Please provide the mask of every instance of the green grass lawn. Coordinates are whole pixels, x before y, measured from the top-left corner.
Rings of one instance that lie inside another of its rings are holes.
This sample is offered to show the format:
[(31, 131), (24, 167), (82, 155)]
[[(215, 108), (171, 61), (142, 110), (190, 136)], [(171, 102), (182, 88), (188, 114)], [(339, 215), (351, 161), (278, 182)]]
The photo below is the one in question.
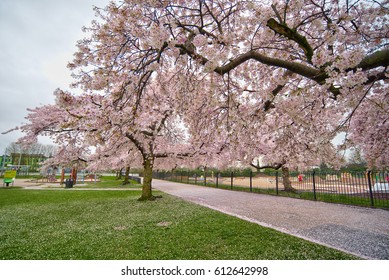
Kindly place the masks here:
[[(101, 180), (97, 181), (91, 181), (86, 179), (84, 182), (80, 180), (72, 187), (75, 188), (119, 188), (123, 189), (132, 188), (136, 188), (141, 189), (142, 185), (137, 182), (133, 180), (129, 180), (129, 184), (123, 184), (123, 180), (119, 180), (115, 178), (117, 177), (111, 176), (101, 176)], [(50, 185), (50, 183), (49, 182), (50, 188), (64, 188), (65, 184), (61, 185), (57, 183)]]
[(163, 260), (170, 259), (206, 260), (213, 259), (355, 259), (353, 256), (251, 223), (182, 200), (163, 193), (162, 198), (152, 202), (139, 202), (140, 192), (127, 190), (106, 191), (108, 190), (92, 191), (39, 190), (0, 189), (0, 259), (31, 259), (35, 260), (46, 259), (100, 259), (104, 260), (131, 259)]
[(84, 183), (80, 182), (78, 182), (82, 185), (77, 185), (77, 184), (73, 187), (77, 188), (91, 187), (94, 188), (142, 188), (142, 185), (133, 180), (129, 180), (129, 184), (123, 185), (123, 180), (118, 180), (113, 176), (104, 176), (106, 177), (101, 177), (101, 181), (99, 181), (95, 182), (86, 180)]

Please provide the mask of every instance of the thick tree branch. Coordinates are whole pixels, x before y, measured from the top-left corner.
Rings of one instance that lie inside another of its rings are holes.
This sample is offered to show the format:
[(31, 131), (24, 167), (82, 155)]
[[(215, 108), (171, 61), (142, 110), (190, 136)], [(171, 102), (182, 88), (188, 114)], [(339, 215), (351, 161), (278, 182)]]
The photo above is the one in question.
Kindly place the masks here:
[(298, 44), (303, 50), (306, 56), (309, 63), (312, 64), (313, 49), (312, 48), (305, 37), (301, 35), (295, 30), (291, 29), (284, 23), (279, 23), (274, 19), (272, 18), (268, 20), (267, 25), (268, 27), (278, 34), (286, 37), (291, 40), (292, 40)]
[(346, 70), (348, 71), (355, 70), (360, 68), (364, 71), (372, 69), (379, 67), (385, 67), (389, 66), (389, 49), (383, 49), (385, 50), (380, 50), (373, 53), (369, 55), (362, 59), (362, 60), (356, 67)]
[[(300, 63), (288, 61), (276, 58), (269, 57), (257, 52), (253, 50), (245, 53), (232, 60), (227, 64), (220, 67), (216, 67), (214, 71), (219, 74), (222, 75), (234, 69), (245, 62), (251, 59), (270, 66), (275, 66), (283, 68), (310, 79), (322, 84), (328, 76), (322, 71), (314, 68)], [(204, 61), (204, 58), (201, 59)]]
[[(313, 67), (305, 65), (301, 63), (283, 60), (281, 59), (269, 57), (253, 50), (251, 50), (237, 57), (226, 64), (215, 68), (214, 71), (219, 74), (223, 75), (231, 71), (239, 66), (249, 60), (254, 60), (266, 65), (280, 67), (307, 78), (316, 82), (319, 84), (324, 84), (328, 76), (323, 68), (319, 70)], [(381, 50), (367, 56), (355, 67), (347, 70), (348, 71), (354, 71), (360, 68), (364, 71), (380, 67), (385, 67), (389, 66), (389, 49)], [(199, 54), (195, 53), (195, 49), (186, 49), (184, 45), (176, 45), (181, 51), (199, 62), (200, 64), (204, 65), (210, 60)], [(335, 96), (340, 94), (340, 89), (332, 86), (329, 89)], [(375, 76), (368, 80), (370, 83), (378, 79)], [(385, 75), (379, 75), (379, 79), (386, 79)]]
[(277, 163), (279, 164), (269, 165), (261, 166), (253, 164), (252, 162), (250, 165), (258, 170), (269, 168), (272, 169), (278, 170), (285, 164)]
[(142, 156), (145, 156), (146, 153), (142, 143), (135, 138), (132, 134), (127, 132), (126, 134), (125, 132), (125, 136), (137, 147), (137, 149), (141, 152)]
[[(272, 94), (273, 98), (265, 101), (263, 109), (265, 112), (275, 107), (273, 103), (274, 98), (278, 95), (279, 91), (280, 93), (284, 87), (285, 87), (286, 83), (285, 83), (278, 85), (272, 92)], [(292, 76), (293, 72), (292, 72), (288, 70), (283, 74), (283, 77), (284, 79), (288, 77)]]

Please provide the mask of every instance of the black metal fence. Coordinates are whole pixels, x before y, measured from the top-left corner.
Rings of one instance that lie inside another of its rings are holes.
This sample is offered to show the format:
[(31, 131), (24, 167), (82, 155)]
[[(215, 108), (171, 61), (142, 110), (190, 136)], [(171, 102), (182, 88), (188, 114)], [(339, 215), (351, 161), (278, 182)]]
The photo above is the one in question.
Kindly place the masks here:
[(281, 172), (274, 172), (274, 174), (269, 175), (259, 172), (254, 172), (250, 171), (238, 174), (232, 172), (206, 171), (176, 170), (174, 171), (160, 171), (154, 172), (153, 178), (197, 185), (249, 192), (262, 193), (292, 197), (338, 203), (384, 208), (389, 208), (389, 171), (344, 172), (323, 172), (316, 170), (308, 172), (290, 172), (289, 178), (294, 191), (290, 192), (285, 191)]

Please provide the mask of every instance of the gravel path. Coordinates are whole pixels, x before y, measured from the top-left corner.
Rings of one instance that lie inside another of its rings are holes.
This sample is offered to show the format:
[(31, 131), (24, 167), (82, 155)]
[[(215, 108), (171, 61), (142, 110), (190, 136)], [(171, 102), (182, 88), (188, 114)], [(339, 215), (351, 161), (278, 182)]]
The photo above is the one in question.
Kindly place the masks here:
[(389, 259), (389, 211), (385, 210), (319, 202), (266, 195), (224, 190), (158, 180), (153, 180), (153, 188), (157, 189), (181, 198), (261, 225), (331, 247), (368, 259)]

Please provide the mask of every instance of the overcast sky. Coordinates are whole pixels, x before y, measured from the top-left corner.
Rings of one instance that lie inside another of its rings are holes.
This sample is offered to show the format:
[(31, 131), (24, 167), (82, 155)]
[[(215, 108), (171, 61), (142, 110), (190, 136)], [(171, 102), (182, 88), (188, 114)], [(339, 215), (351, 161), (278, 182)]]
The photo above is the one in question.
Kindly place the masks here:
[[(4, 132), (25, 122), (26, 109), (35, 107), (54, 102), (53, 91), (57, 88), (68, 89), (71, 81), (70, 72), (66, 67), (67, 63), (72, 60), (73, 54), (76, 50), (76, 42), (87, 35), (81, 31), (82, 26), (87, 26), (95, 16), (92, 6), (103, 7), (110, 1), (106, 0), (68, 0), (64, 1), (42, 0), (0, 0), (0, 7), (0, 128), (0, 132)], [(15, 142), (22, 134), (16, 131), (5, 135), (0, 134), (0, 156), (4, 153), (5, 149), (11, 142)], [(47, 139), (39, 139), (44, 144), (49, 143)]]

